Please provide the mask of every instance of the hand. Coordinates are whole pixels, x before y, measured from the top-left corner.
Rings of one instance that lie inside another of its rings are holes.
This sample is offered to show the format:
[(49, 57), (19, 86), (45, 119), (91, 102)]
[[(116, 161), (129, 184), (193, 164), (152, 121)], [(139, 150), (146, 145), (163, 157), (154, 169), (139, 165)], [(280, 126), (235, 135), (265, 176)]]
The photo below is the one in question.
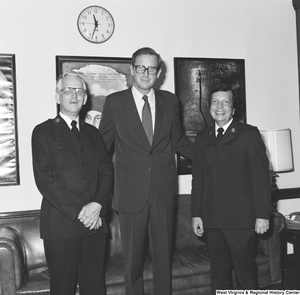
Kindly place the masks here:
[(203, 235), (204, 231), (203, 223), (201, 218), (199, 217), (195, 217), (193, 218), (192, 219), (192, 224), (193, 230), (196, 235), (200, 237)]
[(99, 229), (102, 225), (102, 221), (101, 217), (99, 217), (96, 223), (95, 228), (95, 229)]
[(269, 221), (270, 220), (264, 219), (257, 218), (256, 220), (255, 229), (256, 233), (261, 234), (265, 233), (269, 228)]
[(78, 216), (78, 219), (83, 223), (85, 227), (89, 228), (90, 230), (95, 229), (97, 229), (102, 226), (102, 222), (100, 217), (100, 213), (102, 209), (102, 207), (99, 203), (95, 202), (90, 202), (92, 203), (89, 203), (83, 207)]

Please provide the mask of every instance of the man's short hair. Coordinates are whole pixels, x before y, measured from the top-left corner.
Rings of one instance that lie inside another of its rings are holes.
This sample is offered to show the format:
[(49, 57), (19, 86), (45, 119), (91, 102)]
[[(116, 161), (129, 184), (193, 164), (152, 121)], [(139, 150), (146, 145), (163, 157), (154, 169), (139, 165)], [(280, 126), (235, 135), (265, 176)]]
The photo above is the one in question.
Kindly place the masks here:
[(133, 53), (131, 61), (131, 65), (134, 66), (135, 66), (135, 62), (137, 57), (141, 55), (153, 55), (157, 57), (158, 65), (157, 63), (157, 68), (160, 70), (162, 61), (160, 56), (156, 51), (151, 48), (147, 47), (144, 47), (137, 50), (137, 51)]
[(83, 78), (76, 72), (72, 70), (68, 70), (60, 75), (57, 79), (56, 84), (56, 93), (58, 93), (62, 91), (63, 90), (63, 86), (62, 81), (66, 76), (73, 76), (78, 78), (82, 81), (83, 87), (83, 88), (86, 92), (86, 84)]

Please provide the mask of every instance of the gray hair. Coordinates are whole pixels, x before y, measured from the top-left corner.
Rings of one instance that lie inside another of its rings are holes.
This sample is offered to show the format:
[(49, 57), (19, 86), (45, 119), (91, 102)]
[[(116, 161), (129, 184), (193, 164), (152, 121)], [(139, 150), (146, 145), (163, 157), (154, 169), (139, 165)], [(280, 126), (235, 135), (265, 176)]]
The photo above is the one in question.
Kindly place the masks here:
[(56, 90), (55, 90), (57, 94), (61, 92), (63, 90), (63, 86), (62, 81), (65, 77), (70, 76), (76, 77), (80, 79), (81, 80), (83, 85), (83, 88), (86, 92), (87, 86), (86, 88), (86, 84), (83, 78), (76, 72), (72, 70), (68, 70), (60, 75), (57, 79), (56, 84)]

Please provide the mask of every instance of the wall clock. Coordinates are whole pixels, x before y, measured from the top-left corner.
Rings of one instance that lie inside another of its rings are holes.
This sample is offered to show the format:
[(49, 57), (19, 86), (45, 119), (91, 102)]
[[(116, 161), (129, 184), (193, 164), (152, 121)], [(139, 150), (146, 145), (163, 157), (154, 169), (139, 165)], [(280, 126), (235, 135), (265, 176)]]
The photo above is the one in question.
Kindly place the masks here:
[(78, 29), (82, 37), (86, 40), (90, 42), (98, 44), (106, 41), (113, 35), (115, 27), (114, 19), (113, 18), (109, 11), (102, 7), (93, 5), (95, 6), (90, 6), (81, 11), (78, 17), (77, 24)]

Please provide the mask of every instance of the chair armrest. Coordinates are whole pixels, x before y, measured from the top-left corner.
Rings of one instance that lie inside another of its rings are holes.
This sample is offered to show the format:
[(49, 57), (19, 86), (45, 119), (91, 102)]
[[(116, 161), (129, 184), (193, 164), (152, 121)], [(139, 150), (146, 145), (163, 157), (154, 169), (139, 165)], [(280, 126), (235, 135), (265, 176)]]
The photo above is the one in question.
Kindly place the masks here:
[(25, 249), (20, 237), (16, 230), (12, 228), (8, 227), (1, 227), (0, 230), (0, 279), (1, 295), (11, 295), (16, 294), (16, 290), (21, 286), (23, 276), (25, 269)]
[(272, 212), (271, 214), (270, 221), (270, 225), (269, 229), (265, 234), (261, 235), (257, 235), (258, 244), (257, 245), (257, 251), (264, 254), (268, 256), (272, 255), (271, 253), (274, 251), (279, 252), (275, 255), (280, 255), (280, 240), (279, 233), (285, 226), (285, 219), (283, 215), (281, 213), (277, 212)]
[(281, 213), (277, 212), (272, 212), (270, 219), (270, 228), (265, 234), (261, 235), (257, 235), (257, 252), (261, 253), (269, 257), (270, 265), (271, 281), (276, 282), (281, 281), (281, 270), (280, 241), (280, 237), (279, 232), (284, 228), (285, 224), (285, 218)]

